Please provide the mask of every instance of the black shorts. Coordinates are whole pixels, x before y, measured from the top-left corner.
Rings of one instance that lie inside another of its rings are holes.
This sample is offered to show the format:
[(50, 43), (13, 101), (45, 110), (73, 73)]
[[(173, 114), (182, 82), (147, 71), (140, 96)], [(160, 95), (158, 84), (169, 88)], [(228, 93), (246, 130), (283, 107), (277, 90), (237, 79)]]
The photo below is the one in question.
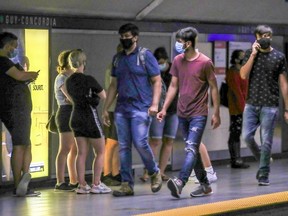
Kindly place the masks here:
[(24, 145), (31, 145), (30, 135), (31, 129), (31, 109), (30, 109), (23, 107), (21, 108), (14, 109), (11, 111), (1, 111), (0, 109), (0, 118), (2, 122), (3, 122), (9, 132), (11, 136), (13, 146)]
[(104, 137), (104, 135), (100, 120), (97, 111), (97, 109), (92, 107), (92, 106), (87, 105), (86, 108), (82, 108), (82, 109), (75, 108), (72, 112), (71, 123), (71, 127), (75, 137), (99, 138)]
[(59, 106), (57, 111), (56, 114), (56, 124), (58, 128), (59, 133), (69, 132), (73, 131), (72, 130), (69, 123), (72, 111), (72, 105), (62, 105), (60, 106)]
[(105, 137), (110, 139), (117, 140), (118, 140), (117, 136), (116, 125), (115, 127), (114, 116), (114, 112), (109, 112), (109, 116), (111, 124), (110, 127), (104, 125), (104, 131)]

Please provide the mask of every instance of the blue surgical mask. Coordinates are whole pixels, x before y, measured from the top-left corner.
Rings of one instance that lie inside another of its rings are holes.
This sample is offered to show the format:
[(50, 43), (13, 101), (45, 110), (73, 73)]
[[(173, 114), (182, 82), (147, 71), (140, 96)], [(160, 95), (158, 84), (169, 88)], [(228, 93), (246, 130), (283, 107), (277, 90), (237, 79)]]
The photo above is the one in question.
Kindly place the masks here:
[(17, 49), (14, 49), (14, 50), (8, 53), (8, 58), (15, 58), (17, 55), (18, 54)]
[(184, 44), (177, 41), (176, 40), (175, 47), (176, 51), (179, 53), (184, 53), (185, 52), (185, 48), (184, 50), (183, 47)]
[(158, 64), (159, 70), (162, 72), (166, 70), (167, 64), (166, 62), (162, 64)]

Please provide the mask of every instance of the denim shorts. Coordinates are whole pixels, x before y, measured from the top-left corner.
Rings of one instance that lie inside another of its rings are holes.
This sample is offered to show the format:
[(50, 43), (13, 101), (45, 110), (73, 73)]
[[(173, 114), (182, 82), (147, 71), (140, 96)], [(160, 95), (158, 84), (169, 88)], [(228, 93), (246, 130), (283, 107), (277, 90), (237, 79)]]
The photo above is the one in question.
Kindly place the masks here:
[(150, 138), (158, 139), (162, 139), (163, 136), (166, 137), (170, 138), (175, 139), (177, 133), (179, 120), (177, 115), (176, 113), (174, 114), (167, 114), (165, 118), (161, 121), (163, 122), (159, 122), (156, 117), (157, 116), (153, 117), (152, 122), (150, 128), (149, 134)]

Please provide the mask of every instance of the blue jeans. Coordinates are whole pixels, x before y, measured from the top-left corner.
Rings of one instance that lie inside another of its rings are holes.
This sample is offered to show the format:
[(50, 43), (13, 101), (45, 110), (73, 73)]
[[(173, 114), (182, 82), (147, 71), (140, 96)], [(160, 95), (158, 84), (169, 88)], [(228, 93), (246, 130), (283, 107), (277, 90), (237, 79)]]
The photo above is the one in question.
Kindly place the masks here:
[[(274, 130), (277, 118), (278, 118), (278, 107), (268, 107), (254, 106), (246, 103), (243, 115), (243, 121), (242, 134), (243, 138), (257, 160), (260, 161), (258, 175), (261, 176), (269, 176), (270, 168), (271, 147), (272, 148)], [(254, 137), (257, 129), (260, 125), (260, 132), (261, 150), (256, 142)]]
[(132, 170), (132, 141), (139, 154), (147, 170), (149, 175), (151, 175), (159, 171), (153, 155), (153, 153), (148, 142), (148, 135), (149, 129), (151, 122), (151, 118), (147, 112), (132, 111), (132, 112), (123, 113), (115, 112), (115, 120), (118, 137), (119, 148), (120, 164), (121, 166), (120, 170), (122, 179), (122, 182), (128, 182), (131, 187), (134, 188), (134, 182)]
[(186, 144), (185, 149), (186, 155), (184, 163), (181, 170), (179, 174), (179, 178), (183, 183), (185, 185), (189, 178), (193, 169), (194, 169), (197, 178), (201, 184), (209, 184), (204, 167), (202, 163), (201, 156), (199, 152), (199, 148), (204, 130), (206, 125), (207, 120), (207, 116), (197, 116), (189, 118), (183, 118), (179, 117), (179, 124), (182, 130), (183, 138)]

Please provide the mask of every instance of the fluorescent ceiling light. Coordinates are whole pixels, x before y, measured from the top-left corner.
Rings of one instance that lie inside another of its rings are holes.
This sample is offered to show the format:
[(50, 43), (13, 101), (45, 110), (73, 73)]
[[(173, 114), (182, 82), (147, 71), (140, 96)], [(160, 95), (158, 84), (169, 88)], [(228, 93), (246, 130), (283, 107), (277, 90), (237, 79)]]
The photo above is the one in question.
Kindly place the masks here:
[(141, 20), (146, 16), (154, 9), (158, 6), (164, 1), (162, 0), (154, 0), (150, 3), (144, 8), (136, 15), (136, 20)]

